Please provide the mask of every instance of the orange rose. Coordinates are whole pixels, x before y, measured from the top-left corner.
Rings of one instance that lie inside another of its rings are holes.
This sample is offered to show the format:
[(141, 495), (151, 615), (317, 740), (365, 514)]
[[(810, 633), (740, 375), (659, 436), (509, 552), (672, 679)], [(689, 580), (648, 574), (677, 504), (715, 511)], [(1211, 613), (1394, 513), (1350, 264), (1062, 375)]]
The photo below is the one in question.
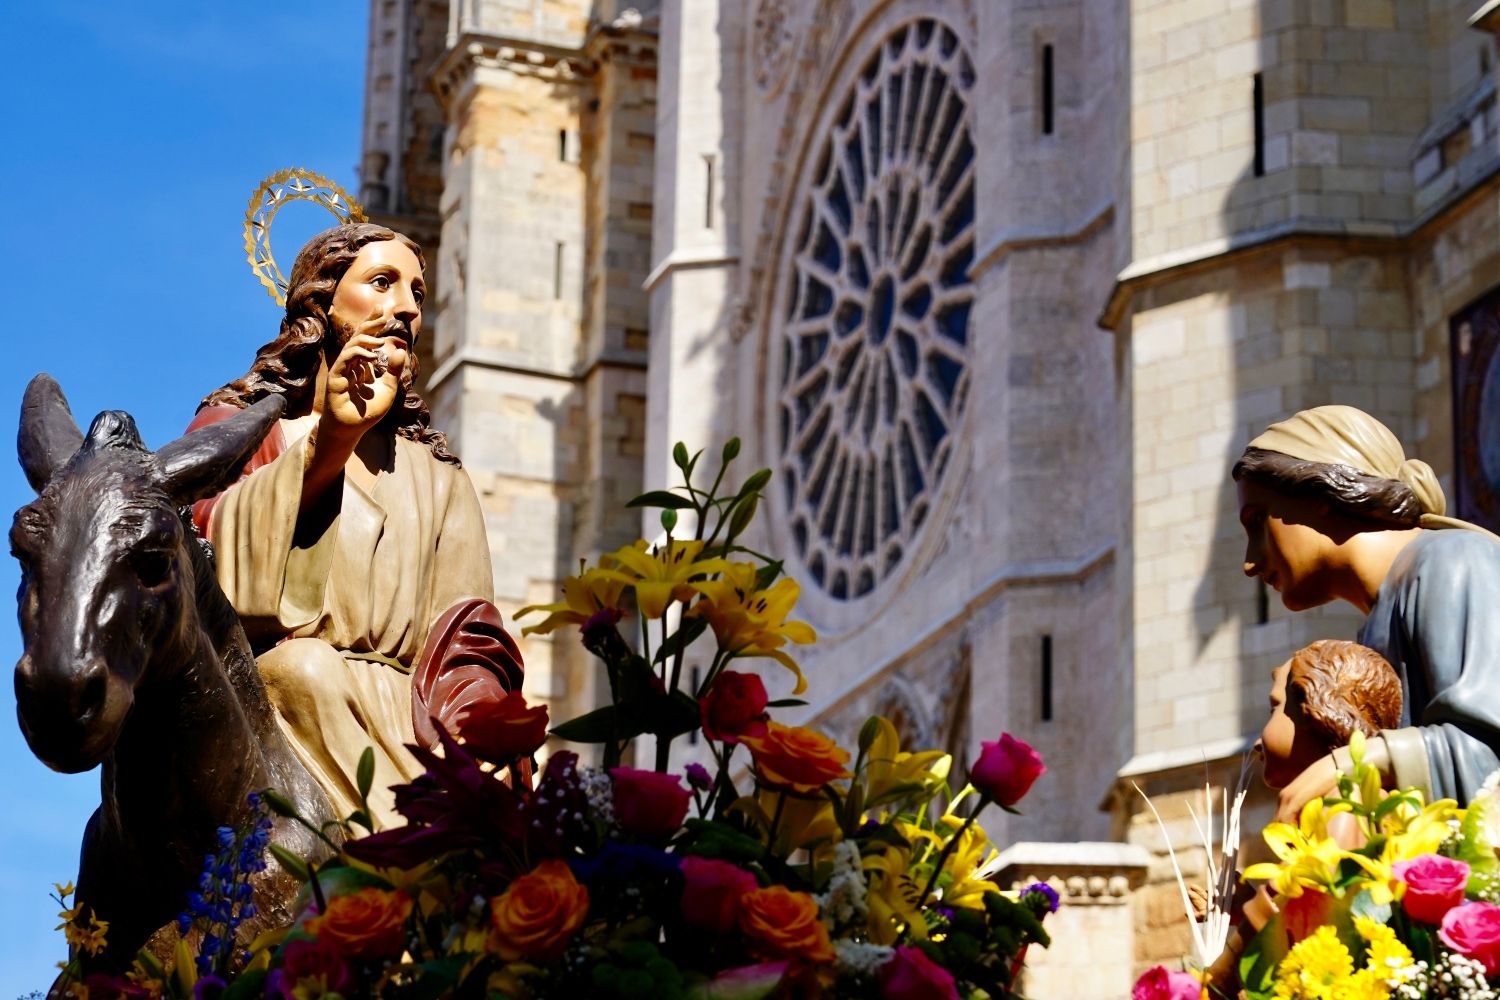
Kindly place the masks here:
[(832, 962), (835, 957), (827, 928), (819, 919), (817, 903), (809, 894), (789, 890), (781, 885), (752, 891), (742, 897), (739, 904), (739, 926), (751, 942), (752, 950), (760, 957), (768, 959), (802, 959), (813, 962)]
[(851, 776), (844, 767), (850, 756), (832, 740), (810, 729), (786, 726), (770, 720), (762, 735), (743, 735), (741, 741), (751, 750), (757, 774), (763, 783), (778, 789), (806, 795), (815, 793), (830, 781)]
[(356, 892), (329, 899), (324, 912), (306, 922), (305, 929), (320, 941), (328, 943), (343, 956), (359, 959), (393, 957), (400, 953), (405, 941), (405, 925), (412, 908), (412, 900), (404, 892), (367, 887)]
[(490, 901), (490, 947), (506, 961), (514, 961), (521, 958), (546, 961), (558, 957), (585, 920), (589, 906), (588, 889), (577, 882), (568, 866), (562, 861), (553, 859), (544, 862), (531, 872), (515, 880), (502, 895)]

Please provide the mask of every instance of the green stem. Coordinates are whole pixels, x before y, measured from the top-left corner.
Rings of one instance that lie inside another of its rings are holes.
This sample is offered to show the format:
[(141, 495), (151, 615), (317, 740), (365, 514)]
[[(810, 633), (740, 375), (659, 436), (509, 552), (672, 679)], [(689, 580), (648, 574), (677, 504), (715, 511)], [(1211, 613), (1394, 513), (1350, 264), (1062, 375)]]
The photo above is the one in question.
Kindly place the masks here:
[(776, 837), (785, 808), (787, 793), (783, 790), (778, 792), (777, 804), (768, 835), (766, 853), (768, 857), (772, 854)]
[[(982, 791), (978, 802), (959, 829), (944, 845), (937, 859), (932, 872), (917, 902), (918, 907), (924, 906), (932, 892), (946, 862), (964, 835), (975, 822), (979, 813), (991, 800)], [(903, 940), (909, 928), (909, 924), (907, 929), (903, 931)]]

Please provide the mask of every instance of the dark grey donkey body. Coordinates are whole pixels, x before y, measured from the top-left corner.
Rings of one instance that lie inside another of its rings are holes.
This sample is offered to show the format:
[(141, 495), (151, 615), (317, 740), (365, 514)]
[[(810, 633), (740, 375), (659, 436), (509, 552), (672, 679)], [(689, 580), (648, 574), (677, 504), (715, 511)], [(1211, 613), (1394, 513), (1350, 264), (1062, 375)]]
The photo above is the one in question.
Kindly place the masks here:
[[(226, 487), (283, 412), (280, 397), (269, 397), (228, 420), (186, 435), (153, 454), (145, 449), (130, 415), (106, 410), (82, 436), (55, 381), (41, 374), (30, 383), (23, 402), (18, 447), (21, 463), (39, 498), (17, 511), (11, 532), (12, 551), (22, 566), (19, 615), (24, 647), (15, 678), (20, 726), (35, 756), (56, 770), (74, 774), (102, 764), (101, 803), (84, 832), (76, 898), (109, 924), (107, 950), (90, 968), (120, 970), (149, 939), (156, 952), (172, 947), (175, 916), (183, 909), (220, 826), (241, 827), (251, 818), (246, 795), (265, 786), (279, 789), (315, 825), (331, 817), (327, 799), (295, 757), (280, 732), (239, 620), (217, 584), (210, 560), (183, 520), (179, 510)], [(274, 863), (253, 885), (259, 916), (244, 926), (245, 933), (290, 922), (295, 880)], [(319, 854), (312, 835), (279, 819), (272, 839), (305, 858)]]

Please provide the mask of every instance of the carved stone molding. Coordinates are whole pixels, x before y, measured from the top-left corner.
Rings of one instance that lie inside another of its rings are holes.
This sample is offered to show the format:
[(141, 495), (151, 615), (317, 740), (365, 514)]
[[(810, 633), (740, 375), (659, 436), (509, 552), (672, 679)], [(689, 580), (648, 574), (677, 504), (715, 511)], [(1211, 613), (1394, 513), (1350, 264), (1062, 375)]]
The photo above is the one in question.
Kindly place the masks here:
[(773, 98), (779, 93), (787, 78), (796, 48), (796, 35), (793, 29), (793, 17), (787, 0), (760, 0), (756, 8), (752, 29), (752, 53), (756, 84), (768, 99)]

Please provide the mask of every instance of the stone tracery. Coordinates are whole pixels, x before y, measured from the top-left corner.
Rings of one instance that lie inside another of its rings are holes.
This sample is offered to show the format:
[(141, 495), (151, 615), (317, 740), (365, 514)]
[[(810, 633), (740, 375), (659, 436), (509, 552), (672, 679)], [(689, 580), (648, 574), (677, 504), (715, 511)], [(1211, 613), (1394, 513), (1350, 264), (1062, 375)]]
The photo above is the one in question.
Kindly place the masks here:
[(780, 470), (792, 540), (812, 579), (834, 599), (854, 599), (870, 593), (902, 563), (931, 508), (936, 488), (947, 470), (966, 396), (974, 246), (974, 148), (968, 95), (974, 80), (973, 65), (954, 31), (935, 19), (923, 18), (890, 31), (848, 88), (794, 201), (795, 223), (781, 280), (779, 424)]

